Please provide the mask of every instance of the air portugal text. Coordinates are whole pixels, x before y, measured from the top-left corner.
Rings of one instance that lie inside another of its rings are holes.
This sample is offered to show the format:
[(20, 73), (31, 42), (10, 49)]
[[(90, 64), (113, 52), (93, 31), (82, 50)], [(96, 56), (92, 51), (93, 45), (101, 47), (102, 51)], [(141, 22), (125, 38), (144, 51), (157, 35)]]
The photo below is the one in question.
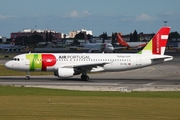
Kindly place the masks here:
[(61, 55), (60, 54), (59, 59), (90, 59), (90, 56), (88, 55)]

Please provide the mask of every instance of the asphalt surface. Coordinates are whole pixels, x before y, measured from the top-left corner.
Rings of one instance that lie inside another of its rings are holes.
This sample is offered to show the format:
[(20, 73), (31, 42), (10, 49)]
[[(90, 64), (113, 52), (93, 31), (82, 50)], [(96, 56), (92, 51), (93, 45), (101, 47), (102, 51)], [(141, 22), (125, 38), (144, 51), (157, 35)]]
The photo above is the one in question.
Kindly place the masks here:
[[(87, 81), (83, 81), (81, 80), (79, 75), (71, 78), (64, 79), (60, 79), (54, 76), (31, 76), (31, 80), (25, 80), (24, 77), (26, 76), (0, 76), (0, 85), (14, 85), (18, 86), (35, 87), (41, 87), (50, 88), (61, 89), (80, 90), (84, 90), (105, 91), (120, 91), (124, 92), (137, 91), (180, 91), (180, 58), (179, 54), (173, 52), (173, 53), (167, 55), (171, 55), (174, 56), (174, 60), (165, 63), (147, 67), (139, 69), (129, 71), (119, 72), (112, 72), (98, 73), (88, 74), (91, 80)], [(4, 64), (7, 60), (1, 61), (3, 60), (0, 60), (0, 64)]]

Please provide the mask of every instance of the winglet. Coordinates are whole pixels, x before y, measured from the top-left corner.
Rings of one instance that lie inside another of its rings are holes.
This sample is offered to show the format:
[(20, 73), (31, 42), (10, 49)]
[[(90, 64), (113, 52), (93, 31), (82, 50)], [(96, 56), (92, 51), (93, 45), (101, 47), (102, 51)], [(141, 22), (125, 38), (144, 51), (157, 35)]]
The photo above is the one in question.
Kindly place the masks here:
[(169, 32), (170, 34), (170, 30), (171, 28), (166, 26), (164, 27), (162, 27), (154, 36), (144, 48), (144, 49), (137, 53), (142, 54), (155, 54), (162, 55), (164, 54), (167, 43)]

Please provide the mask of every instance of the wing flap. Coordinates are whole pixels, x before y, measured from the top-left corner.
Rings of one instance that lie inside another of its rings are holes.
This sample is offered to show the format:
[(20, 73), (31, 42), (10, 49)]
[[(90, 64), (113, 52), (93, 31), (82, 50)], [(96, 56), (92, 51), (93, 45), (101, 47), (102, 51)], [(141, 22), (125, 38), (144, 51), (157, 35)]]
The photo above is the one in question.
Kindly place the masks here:
[(105, 64), (109, 64), (111, 62), (97, 62), (95, 63), (88, 63), (74, 64), (68, 65), (64, 65), (63, 68), (83, 68), (81, 67), (91, 68), (99, 66), (101, 67), (105, 65)]

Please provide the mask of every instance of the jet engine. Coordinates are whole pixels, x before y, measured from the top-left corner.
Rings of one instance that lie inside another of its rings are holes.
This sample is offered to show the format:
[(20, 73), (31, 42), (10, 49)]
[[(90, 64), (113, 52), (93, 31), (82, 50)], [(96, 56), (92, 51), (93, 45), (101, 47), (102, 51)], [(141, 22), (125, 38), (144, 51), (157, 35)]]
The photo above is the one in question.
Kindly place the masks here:
[(66, 78), (69, 77), (73, 77), (74, 73), (75, 73), (73, 68), (58, 68), (54, 73), (55, 76)]

